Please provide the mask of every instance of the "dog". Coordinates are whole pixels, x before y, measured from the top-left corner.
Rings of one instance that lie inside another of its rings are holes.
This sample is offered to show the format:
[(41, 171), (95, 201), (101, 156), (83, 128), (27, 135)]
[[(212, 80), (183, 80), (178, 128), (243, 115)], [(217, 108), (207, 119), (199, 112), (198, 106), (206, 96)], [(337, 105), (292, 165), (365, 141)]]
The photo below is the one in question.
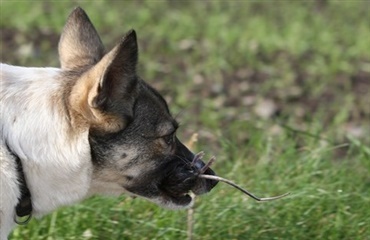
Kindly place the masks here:
[[(65, 205), (70, 205), (97, 194), (119, 195), (124, 193), (143, 198), (169, 209), (181, 209), (191, 206), (193, 199), (188, 192), (198, 195), (208, 192), (216, 185), (217, 181), (201, 179), (198, 172), (206, 166), (175, 136), (179, 125), (171, 115), (167, 103), (157, 91), (138, 76), (136, 69), (138, 58), (138, 47), (135, 30), (130, 30), (111, 51), (105, 52), (102, 42), (92, 23), (82, 8), (76, 7), (68, 18), (60, 38), (58, 49), (61, 68), (43, 68), (23, 67), (1, 64), (0, 101), (1, 110), (0, 133), (0, 191), (0, 239), (5, 240), (15, 225), (22, 222), (20, 218), (39, 217)], [(213, 170), (206, 167), (206, 174), (215, 175)]]

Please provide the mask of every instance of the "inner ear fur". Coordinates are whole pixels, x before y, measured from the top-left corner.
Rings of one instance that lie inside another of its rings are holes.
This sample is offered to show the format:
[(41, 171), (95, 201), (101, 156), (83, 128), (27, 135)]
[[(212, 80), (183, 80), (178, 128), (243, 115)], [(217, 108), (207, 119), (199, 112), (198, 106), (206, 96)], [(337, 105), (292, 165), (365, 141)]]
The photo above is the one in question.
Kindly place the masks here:
[(137, 95), (137, 84), (136, 67), (138, 59), (138, 49), (135, 30), (131, 30), (126, 35), (119, 43), (96, 64), (81, 76), (77, 81), (71, 92), (70, 99), (71, 104), (75, 111), (81, 115), (85, 121), (89, 124), (90, 128), (98, 132), (114, 132), (123, 129), (133, 117), (133, 105)]
[(135, 30), (130, 30), (126, 35), (116, 46), (113, 50), (108, 53), (104, 59), (102, 68), (104, 69), (101, 77), (99, 81), (97, 92), (89, 102), (91, 107), (102, 110), (118, 111), (120, 112), (119, 106), (116, 105), (117, 100), (123, 100), (128, 98), (135, 88), (137, 82), (136, 77), (136, 67), (138, 59), (138, 48)]

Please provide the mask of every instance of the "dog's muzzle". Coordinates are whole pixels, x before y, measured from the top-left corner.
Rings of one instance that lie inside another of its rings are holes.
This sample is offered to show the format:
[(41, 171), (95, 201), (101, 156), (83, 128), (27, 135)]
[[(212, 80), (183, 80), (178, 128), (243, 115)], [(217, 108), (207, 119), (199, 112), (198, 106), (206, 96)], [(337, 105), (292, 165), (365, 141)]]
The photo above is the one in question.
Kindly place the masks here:
[(192, 161), (195, 156), (184, 146), (179, 142), (178, 142), (181, 151), (176, 154), (174, 159), (168, 164), (165, 176), (159, 186), (159, 189), (173, 202), (179, 205), (186, 205), (190, 203), (192, 199), (189, 195), (189, 192), (192, 192), (196, 195), (200, 195), (208, 192), (219, 182), (212, 180), (204, 179), (199, 177), (199, 174), (215, 175), (215, 172), (209, 168), (204, 171), (203, 169), (205, 165), (205, 163), (199, 159), (193, 163)]
[(163, 162), (148, 172), (143, 172), (140, 176), (131, 181), (131, 184), (124, 185), (124, 188), (135, 196), (140, 196), (152, 201), (166, 208), (177, 209), (190, 206), (193, 201), (190, 192), (199, 195), (209, 192), (218, 182), (217, 181), (201, 178), (198, 176), (201, 174), (215, 175), (215, 172), (211, 168), (205, 169), (206, 164), (198, 158), (179, 141), (177, 139), (176, 150), (174, 154), (163, 159), (162, 157), (158, 158), (157, 162)]
[[(199, 178), (200, 170), (206, 165), (199, 160), (199, 162), (194, 166), (190, 166), (186, 164), (179, 164), (171, 169), (166, 175), (166, 176), (160, 184), (159, 188), (163, 194), (162, 195), (170, 201), (178, 205), (188, 205), (193, 200), (188, 193), (192, 192), (196, 195), (200, 195), (208, 192), (218, 183), (217, 181)], [(209, 168), (203, 173), (210, 175), (215, 175), (214, 171)]]

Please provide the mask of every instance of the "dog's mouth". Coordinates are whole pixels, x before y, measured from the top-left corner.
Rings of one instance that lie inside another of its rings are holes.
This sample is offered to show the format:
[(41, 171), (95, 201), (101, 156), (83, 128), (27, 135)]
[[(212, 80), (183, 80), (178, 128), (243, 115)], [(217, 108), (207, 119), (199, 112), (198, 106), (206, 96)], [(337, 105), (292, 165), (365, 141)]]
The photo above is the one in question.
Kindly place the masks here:
[[(135, 196), (142, 197), (166, 208), (173, 209), (179, 209), (188, 207), (192, 205), (193, 201), (192, 195), (200, 195), (209, 192), (218, 182), (214, 180), (199, 178), (200, 170), (204, 167), (204, 163), (200, 161), (196, 166), (190, 167), (186, 164), (178, 163), (175, 162), (166, 168), (168, 169), (158, 178), (149, 177), (154, 173), (146, 175), (145, 180), (129, 186), (125, 186), (126, 191), (127, 190)], [(215, 175), (212, 169), (209, 168), (204, 171), (204, 174), (211, 175)]]
[[(165, 204), (169, 202), (179, 206), (187, 206), (191, 204), (193, 199), (190, 193), (192, 193), (195, 195), (200, 195), (209, 192), (217, 183), (217, 181), (202, 179), (198, 177), (201, 170), (205, 165), (202, 161), (198, 161), (197, 163), (190, 167), (187, 165), (179, 165), (172, 169), (172, 171), (169, 171), (158, 187), (161, 193), (161, 196)], [(209, 168), (204, 170), (204, 174), (215, 175), (214, 171)]]
[(183, 193), (185, 194), (177, 195), (173, 195), (165, 194), (167, 195), (162, 195), (164, 202), (165, 205), (169, 203), (172, 203), (176, 205), (177, 206), (187, 206), (191, 204), (193, 200), (189, 193)]
[(199, 177), (201, 174), (210, 175), (215, 175), (215, 172), (207, 165), (202, 161), (199, 154), (195, 155), (195, 156), (189, 151), (187, 155), (176, 155), (161, 164), (154, 169), (148, 172), (143, 172), (141, 176), (132, 181), (132, 184), (126, 185), (125, 189), (136, 196), (142, 197), (164, 207), (172, 209), (179, 209), (191, 206), (193, 202), (193, 195), (200, 195), (209, 192), (218, 182), (218, 181), (206, 179)]
[[(165, 179), (164, 180), (158, 187), (160, 192), (160, 196), (162, 199), (164, 204), (169, 203), (173, 203), (176, 205), (184, 206), (188, 205), (192, 202), (192, 198), (190, 195), (191, 191), (192, 192), (191, 188), (194, 183), (189, 184), (189, 186), (185, 186), (188, 184), (182, 184), (187, 182), (189, 180), (186, 180), (182, 183), (168, 185), (170, 184), (168, 183), (174, 181), (170, 177)], [(189, 183), (194, 181), (192, 178), (189, 182)]]

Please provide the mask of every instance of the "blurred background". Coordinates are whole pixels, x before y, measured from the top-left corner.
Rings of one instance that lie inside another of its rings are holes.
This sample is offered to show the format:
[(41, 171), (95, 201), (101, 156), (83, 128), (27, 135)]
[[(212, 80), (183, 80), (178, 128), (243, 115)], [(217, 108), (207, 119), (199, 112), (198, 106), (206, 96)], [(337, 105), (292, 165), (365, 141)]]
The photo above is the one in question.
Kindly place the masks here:
[(291, 196), (271, 203), (256, 203), (230, 187), (220, 184), (209, 194), (198, 198), (194, 210), (193, 230), (188, 231), (187, 211), (170, 212), (140, 199), (95, 197), (75, 206), (62, 209), (40, 220), (32, 220), (30, 224), (16, 229), (10, 239), (185, 239), (191, 237), (195, 239), (370, 239), (370, 209), (370, 87), (370, 1), (333, 1), (327, 0), (301, 1), (107, 1), (1, 1), (0, 28), (0, 61), (14, 65), (59, 67), (57, 48), (60, 34), (67, 17), (74, 7), (79, 6), (85, 9), (100, 35), (108, 50), (131, 28), (137, 31), (140, 51), (139, 75), (161, 92), (169, 103), (172, 113), (180, 122), (179, 136), (184, 142), (196, 132), (198, 139), (194, 151), (204, 150), (209, 158), (214, 154), (217, 158), (214, 168), (219, 175), (229, 178), (262, 197), (291, 191)]

